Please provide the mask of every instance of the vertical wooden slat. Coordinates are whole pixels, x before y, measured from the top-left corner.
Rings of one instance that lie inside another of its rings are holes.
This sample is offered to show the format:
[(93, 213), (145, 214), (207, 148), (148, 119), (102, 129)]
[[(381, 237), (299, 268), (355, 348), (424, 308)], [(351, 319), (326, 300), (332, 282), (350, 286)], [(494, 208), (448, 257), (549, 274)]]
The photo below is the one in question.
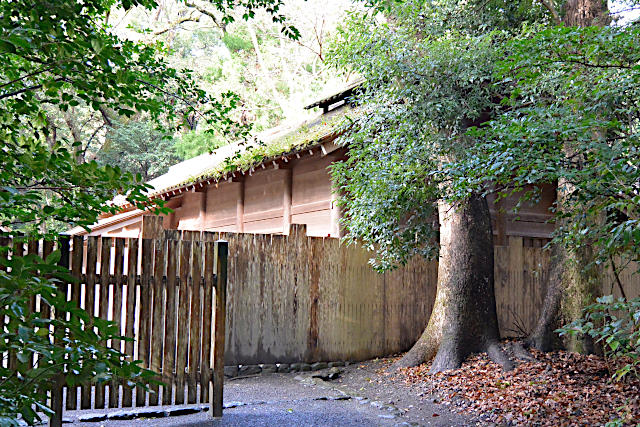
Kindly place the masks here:
[[(0, 235), (0, 258), (7, 259), (9, 255), (8, 252), (11, 245), (11, 240), (9, 237)], [(5, 327), (6, 319), (4, 314), (7, 306), (0, 306), (0, 334), (5, 333)], [(0, 271), (6, 271), (6, 266), (0, 262)], [(0, 352), (0, 360), (3, 360), (6, 354)]]
[[(128, 239), (127, 269), (126, 284), (126, 305), (125, 309), (126, 313), (125, 320), (124, 335), (129, 338), (134, 339), (134, 326), (137, 303), (136, 292), (136, 283), (138, 259), (138, 239)], [(132, 396), (132, 389), (123, 383), (122, 404), (123, 407), (133, 407)], [(126, 341), (124, 347), (124, 353), (128, 356), (130, 361), (135, 360), (141, 360), (136, 358), (134, 354), (134, 341)]]
[[(87, 239), (86, 264), (86, 279), (84, 301), (84, 308), (92, 318), (95, 315), (96, 277), (98, 246), (98, 238), (94, 236), (89, 236)], [(81, 397), (81, 409), (91, 409), (93, 384), (87, 384), (82, 386)]]
[(176, 357), (176, 289), (177, 285), (176, 277), (179, 252), (178, 240), (168, 240), (167, 259), (166, 301), (165, 316), (163, 363), (162, 372), (163, 381), (165, 384), (163, 387), (163, 404), (167, 405), (172, 403), (172, 400), (175, 378), (174, 374)]
[(202, 344), (200, 370), (201, 403), (209, 401), (209, 385), (211, 378), (211, 348), (213, 345), (212, 338), (213, 298), (213, 290), (215, 285), (214, 242), (207, 240), (204, 244), (204, 259), (205, 261), (203, 275), (203, 281), (204, 285), (203, 290), (202, 327), (201, 340)]
[[(42, 258), (45, 259), (53, 252), (54, 244), (51, 240), (43, 240), (43, 249)], [(41, 309), (41, 318), (49, 318), (51, 314), (51, 310), (49, 304), (42, 304)]]
[[(28, 254), (33, 255), (39, 255), (39, 240), (38, 240), (33, 239), (28, 242), (27, 249)], [(31, 311), (36, 313), (37, 309), (37, 297), (33, 295), (31, 302)], [(0, 326), (1, 324), (2, 318), (1, 320), (0, 318)], [(0, 243), (0, 247), (2, 245), (1, 241)]]
[[(0, 247), (4, 248), (3, 249), (0, 253), (0, 257), (7, 259), (9, 254), (8, 253), (8, 252), (12, 245), (12, 239), (9, 237), (5, 235), (0, 235)], [(6, 271), (7, 267), (4, 265), (0, 265), (0, 271)]]
[(179, 280), (177, 284), (179, 286), (177, 320), (176, 326), (177, 334), (176, 357), (176, 391), (175, 404), (184, 404), (185, 380), (185, 373), (189, 351), (190, 338), (189, 333), (190, 320), (189, 311), (190, 296), (192, 292), (191, 263), (191, 253), (193, 232), (186, 236), (190, 240), (183, 240), (179, 242), (180, 250)]
[(215, 242), (216, 287), (214, 319), (215, 327), (215, 334), (212, 360), (213, 364), (213, 380), (211, 384), (210, 397), (210, 414), (214, 417), (222, 417), (223, 401), (224, 361), (225, 339), (227, 269), (228, 242), (220, 240)]
[[(523, 314), (523, 284), (524, 254), (523, 237), (509, 236), (508, 242), (509, 244), (509, 270), (510, 282), (508, 287), (509, 315), (510, 323), (506, 326), (513, 331), (515, 329), (516, 316)], [(510, 336), (514, 336), (514, 332), (511, 332)]]
[[(97, 317), (98, 316), (103, 319), (108, 319), (109, 294), (109, 287), (111, 256), (112, 238), (108, 237), (102, 237), (101, 241), (100, 275), (99, 300)], [(106, 384), (102, 383), (96, 384), (95, 391), (95, 408), (100, 409), (105, 408)], [(102, 344), (106, 345), (106, 341)]]
[(194, 240), (192, 250), (191, 275), (191, 294), (189, 336), (188, 377), (187, 376), (188, 390), (188, 403), (197, 403), (197, 383), (199, 379), (198, 371), (201, 355), (201, 331), (200, 327), (202, 320), (202, 293), (201, 289), (202, 283), (202, 242)]
[[(12, 258), (20, 258), (24, 256), (24, 237), (19, 236), (13, 240), (12, 254)], [(17, 358), (17, 354), (14, 352), (9, 352), (8, 366), (10, 370), (15, 371), (17, 370), (18, 361)], [(15, 329), (13, 332), (17, 332)]]
[[(62, 368), (55, 376), (52, 386), (51, 393), (51, 408), (54, 413), (50, 418), (49, 423), (49, 427), (62, 427), (62, 417), (64, 405), (64, 396), (63, 391), (65, 383), (64, 375), (64, 371)], [(61, 256), (58, 265), (64, 268), (69, 268), (70, 261), (69, 257), (70, 249), (70, 241), (68, 236), (60, 236), (58, 242), (58, 246)], [(66, 282), (59, 285), (59, 291), (64, 293), (66, 297), (67, 286)], [(60, 311), (53, 313), (55, 317), (62, 319), (66, 316), (65, 312)], [(62, 331), (55, 331), (55, 333), (65, 333)]]
[[(73, 301), (77, 307), (81, 306), (81, 284), (83, 261), (83, 250), (84, 240), (82, 236), (74, 236), (73, 239), (71, 266), (72, 275), (77, 281), (71, 284), (71, 301)], [(71, 410), (77, 409), (78, 387), (67, 387), (66, 409)]]
[[(164, 318), (165, 307), (164, 300), (164, 291), (165, 285), (163, 280), (165, 269), (165, 264), (166, 240), (159, 239), (154, 241), (154, 261), (153, 284), (153, 303), (152, 326), (149, 331), (150, 337), (151, 365), (151, 369), (157, 373), (161, 373), (163, 360)], [(152, 384), (151, 389), (152, 392), (149, 397), (149, 404), (153, 406), (158, 405), (159, 401), (159, 387)]]
[[(122, 295), (124, 284), (123, 276), (124, 270), (124, 252), (125, 238), (115, 238), (115, 257), (114, 268), (115, 282), (113, 287), (112, 320), (118, 324), (118, 329), (120, 336), (124, 333), (122, 329)], [(109, 386), (109, 408), (118, 408), (120, 401), (120, 381), (113, 380)], [(121, 351), (121, 344), (120, 340), (114, 339), (111, 343), (111, 348)]]
[[(150, 239), (143, 239), (142, 242), (140, 284), (140, 307), (138, 315), (139, 328), (138, 353), (137, 358), (143, 362), (142, 366), (146, 368), (151, 368), (151, 324), (153, 312), (152, 310), (153, 278), (154, 241)], [(146, 405), (146, 391), (139, 386), (136, 390), (136, 406), (138, 407)]]

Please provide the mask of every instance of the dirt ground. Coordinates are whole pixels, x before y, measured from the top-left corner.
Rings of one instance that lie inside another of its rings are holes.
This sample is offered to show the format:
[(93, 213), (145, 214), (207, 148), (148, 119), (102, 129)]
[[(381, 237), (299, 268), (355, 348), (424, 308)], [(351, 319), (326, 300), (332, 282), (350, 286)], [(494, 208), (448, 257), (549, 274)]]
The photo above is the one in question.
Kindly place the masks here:
[[(449, 411), (446, 406), (435, 402), (415, 385), (391, 379), (384, 371), (392, 359), (380, 359), (347, 366), (314, 372), (279, 374), (267, 374), (226, 380), (224, 395), (225, 410), (222, 419), (213, 420), (203, 411), (187, 415), (158, 418), (142, 418), (126, 420), (106, 420), (94, 422), (83, 422), (79, 420), (80, 411), (66, 413), (65, 417), (76, 426), (88, 427), (153, 426), (359, 426), (455, 426), (477, 425), (473, 419)], [(329, 379), (331, 373), (338, 378)]]

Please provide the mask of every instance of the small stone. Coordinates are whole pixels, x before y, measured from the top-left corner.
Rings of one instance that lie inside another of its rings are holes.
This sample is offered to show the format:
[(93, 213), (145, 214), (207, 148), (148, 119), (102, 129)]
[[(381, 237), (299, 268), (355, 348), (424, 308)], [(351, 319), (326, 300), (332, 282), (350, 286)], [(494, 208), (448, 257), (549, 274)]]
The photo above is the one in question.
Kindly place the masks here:
[(227, 402), (223, 404), (223, 408), (225, 409), (229, 409), (238, 407), (245, 406), (246, 404), (246, 403), (238, 401), (230, 401), (232, 402)]
[(334, 362), (329, 362), (328, 365), (329, 368), (340, 367), (345, 366), (345, 363), (341, 361), (338, 361)]
[(224, 366), (224, 376), (227, 378), (232, 378), (237, 376), (238, 374), (238, 370), (239, 370), (237, 365), (233, 365), (229, 366)]
[(351, 396), (345, 395), (343, 396), (339, 396), (331, 397), (330, 400), (340, 401), (345, 400), (351, 400), (352, 398)]
[(302, 363), (300, 369), (300, 371), (311, 371), (311, 365), (306, 363)]
[(301, 371), (302, 370), (301, 368), (303, 364), (301, 363), (292, 363), (290, 366), (290, 370), (293, 372)]
[(360, 400), (359, 403), (362, 404), (366, 404), (370, 402), (369, 399), (363, 398), (365, 399)]
[(95, 413), (91, 414), (87, 414), (83, 415), (78, 418), (78, 421), (83, 422), (97, 422), (102, 421), (107, 419), (107, 415), (105, 414), (98, 414)]
[(178, 416), (194, 414), (199, 412), (199, 408), (195, 407), (184, 407), (182, 408), (168, 409), (169, 416)]
[(378, 408), (383, 408), (385, 405), (381, 402), (377, 401), (373, 401), (372, 403), (371, 401), (371, 406)]
[(311, 369), (312, 371), (316, 371), (328, 368), (328, 364), (325, 362), (316, 362), (311, 365)]
[(161, 418), (166, 416), (167, 414), (165, 410), (155, 409), (149, 409), (145, 410), (136, 411), (137, 418)]
[(118, 412), (109, 413), (107, 417), (108, 419), (113, 420), (130, 420), (135, 418), (138, 416), (137, 412), (133, 411), (116, 411)]
[(266, 365), (261, 365), (262, 372), (263, 374), (272, 373), (276, 373), (278, 368), (277, 367), (275, 364), (264, 364)]
[(277, 368), (277, 372), (280, 373), (287, 373), (291, 372), (291, 368), (289, 364), (284, 364), (278, 364)]
[(396, 415), (390, 414), (382, 414), (377, 416), (380, 418), (389, 419), (395, 419), (396, 417)]
[(260, 366), (256, 365), (241, 365), (238, 371), (238, 375), (241, 376), (253, 375), (260, 374), (261, 370)]

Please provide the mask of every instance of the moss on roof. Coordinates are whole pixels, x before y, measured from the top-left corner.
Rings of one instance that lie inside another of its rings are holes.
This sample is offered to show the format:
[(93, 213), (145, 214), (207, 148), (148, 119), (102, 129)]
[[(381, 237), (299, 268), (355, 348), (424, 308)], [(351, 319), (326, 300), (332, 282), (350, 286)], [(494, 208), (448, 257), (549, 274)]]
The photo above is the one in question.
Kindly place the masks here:
[(331, 116), (326, 118), (321, 116), (318, 121), (304, 125), (292, 132), (267, 143), (260, 143), (234, 155), (212, 168), (196, 176), (190, 177), (178, 186), (183, 186), (209, 179), (219, 180), (229, 173), (236, 172), (244, 172), (261, 164), (278, 158), (284, 155), (295, 153), (319, 144), (332, 135), (338, 133), (352, 122), (351, 118), (358, 115), (358, 110), (346, 107), (341, 109)]

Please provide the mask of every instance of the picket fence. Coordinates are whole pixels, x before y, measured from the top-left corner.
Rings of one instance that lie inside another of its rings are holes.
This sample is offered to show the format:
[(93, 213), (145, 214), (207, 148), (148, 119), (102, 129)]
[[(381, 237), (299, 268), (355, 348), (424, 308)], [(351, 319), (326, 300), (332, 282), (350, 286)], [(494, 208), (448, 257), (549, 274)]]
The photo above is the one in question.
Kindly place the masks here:
[[(141, 388), (132, 389), (119, 382), (84, 384), (77, 387), (55, 387), (50, 398), (56, 414), (50, 425), (59, 425), (63, 410), (119, 408), (210, 402), (212, 416), (222, 416), (222, 400), (227, 264), (228, 243), (214, 240), (215, 234), (173, 231), (161, 232), (161, 239), (139, 239), (101, 237), (63, 236), (55, 243), (51, 241), (9, 242), (12, 257), (35, 253), (45, 259), (55, 248), (61, 251), (60, 265), (69, 268), (76, 282), (64, 284), (68, 302), (72, 301), (95, 316), (118, 323), (121, 336), (131, 337), (131, 341), (111, 340), (105, 345), (121, 351), (133, 360), (142, 360), (142, 366), (157, 372), (164, 385), (152, 385), (150, 393)], [(47, 317), (55, 315), (46, 304), (37, 299), (32, 302), (32, 309)], [(7, 364), (15, 364), (15, 354), (9, 354)]]

